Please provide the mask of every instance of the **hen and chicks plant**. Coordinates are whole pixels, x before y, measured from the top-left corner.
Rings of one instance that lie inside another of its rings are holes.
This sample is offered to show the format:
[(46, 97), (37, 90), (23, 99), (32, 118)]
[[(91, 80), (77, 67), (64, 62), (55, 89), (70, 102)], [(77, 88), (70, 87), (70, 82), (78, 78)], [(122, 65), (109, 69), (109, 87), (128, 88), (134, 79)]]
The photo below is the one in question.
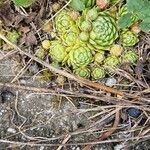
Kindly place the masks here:
[[(122, 63), (128, 62), (129, 64), (134, 65), (138, 58), (138, 56), (134, 50), (128, 50), (128, 48), (132, 47), (139, 41), (138, 34), (133, 32), (127, 27), (124, 31), (118, 27), (118, 16), (125, 14), (127, 10), (124, 4), (121, 9), (122, 13), (118, 10), (116, 17), (112, 16), (110, 12), (105, 10), (101, 11), (94, 7), (91, 9), (88, 8), (84, 10), (80, 16), (75, 20), (70, 16), (70, 12), (66, 10), (61, 11), (55, 18), (55, 24), (58, 35), (56, 39), (46, 43), (49, 47), (49, 55), (52, 61), (53, 62), (58, 63), (62, 66), (69, 68), (76, 75), (81, 77), (90, 79), (94, 80), (98, 80), (104, 78), (109, 69), (113, 70), (119, 66)], [(136, 18), (137, 17), (133, 18), (133, 23), (136, 23)]]

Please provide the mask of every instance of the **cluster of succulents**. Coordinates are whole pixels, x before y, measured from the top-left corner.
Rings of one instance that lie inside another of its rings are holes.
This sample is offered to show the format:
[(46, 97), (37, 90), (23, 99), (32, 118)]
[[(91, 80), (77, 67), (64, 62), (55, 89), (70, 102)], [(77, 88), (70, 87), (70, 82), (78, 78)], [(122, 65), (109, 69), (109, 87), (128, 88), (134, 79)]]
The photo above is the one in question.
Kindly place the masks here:
[[(55, 18), (55, 24), (58, 35), (55, 40), (49, 41), (43, 41), (43, 48), (49, 49), (49, 55), (53, 63), (59, 64), (70, 69), (73, 73), (79, 76), (84, 78), (88, 78), (94, 80), (98, 80), (104, 78), (106, 74), (109, 74), (111, 69), (111, 72), (117, 67), (123, 63), (128, 63), (135, 66), (138, 56), (134, 50), (133, 46), (138, 43), (139, 39), (138, 38), (138, 34), (131, 31), (129, 27), (128, 29), (122, 30), (117, 26), (118, 16), (125, 14), (127, 10), (124, 4), (116, 17), (112, 16), (110, 12), (105, 10), (101, 11), (94, 7), (91, 9), (85, 9), (79, 17), (75, 20), (70, 16), (70, 12), (66, 10), (61, 11)], [(136, 23), (136, 18), (137, 17), (133, 18), (133, 23)]]

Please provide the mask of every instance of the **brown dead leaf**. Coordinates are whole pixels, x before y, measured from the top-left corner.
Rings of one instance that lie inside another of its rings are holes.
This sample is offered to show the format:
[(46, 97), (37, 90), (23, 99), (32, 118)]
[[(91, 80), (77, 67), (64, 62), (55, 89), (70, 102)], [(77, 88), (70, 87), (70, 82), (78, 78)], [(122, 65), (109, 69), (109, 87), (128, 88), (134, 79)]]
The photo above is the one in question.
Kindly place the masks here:
[(20, 41), (21, 44), (25, 44), (26, 46), (30, 46), (37, 45), (37, 41), (36, 37), (32, 31), (31, 31), (26, 34), (24, 34)]
[(26, 45), (29, 46), (37, 45), (37, 41), (36, 37), (32, 31), (28, 33), (26, 39)]
[(17, 14), (14, 19), (14, 26), (16, 27), (20, 27), (20, 22), (24, 20), (24, 16), (23, 15)]
[(29, 32), (30, 30), (31, 29), (27, 26), (23, 26), (25, 27), (21, 26), (19, 29), (19, 31), (25, 34)]

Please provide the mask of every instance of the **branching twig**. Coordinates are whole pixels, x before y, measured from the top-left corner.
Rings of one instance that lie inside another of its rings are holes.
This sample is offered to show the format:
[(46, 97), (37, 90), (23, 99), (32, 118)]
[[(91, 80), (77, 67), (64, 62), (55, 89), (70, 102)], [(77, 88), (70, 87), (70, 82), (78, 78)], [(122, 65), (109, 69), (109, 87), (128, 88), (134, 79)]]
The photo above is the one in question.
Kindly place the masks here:
[(48, 94), (61, 96), (66, 97), (66, 96), (75, 97), (80, 97), (96, 100), (107, 102), (115, 104), (119, 104), (118, 105), (120, 104), (120, 101), (122, 106), (124, 105), (128, 105), (139, 104), (143, 105), (143, 109), (144, 109), (145, 101), (142, 102), (142, 103), (139, 101), (131, 101), (123, 99), (120, 100), (114, 97), (102, 96), (101, 97), (89, 94), (85, 94), (81, 92), (70, 91), (59, 89), (54, 89), (56, 90), (51, 89), (35, 87), (26, 86), (22, 85), (18, 85), (11, 83), (1, 83), (0, 81), (0, 86), (2, 87), (6, 87), (11, 88), (23, 90), (32, 91), (33, 91), (37, 93), (32, 93), (28, 95), (28, 97), (30, 96), (38, 93), (39, 94)]
[(67, 135), (64, 139), (62, 143), (63, 145), (59, 146), (57, 150), (61, 150), (62, 149), (64, 144), (68, 143), (66, 142), (72, 137), (69, 135)]
[[(99, 141), (105, 140), (107, 138), (115, 131), (119, 123), (120, 118), (120, 114), (118, 110), (116, 113), (116, 114), (114, 123), (112, 128), (111, 128), (106, 132), (104, 133), (99, 137)], [(94, 145), (95, 144), (92, 144), (88, 145), (81, 150), (91, 150), (91, 149)]]

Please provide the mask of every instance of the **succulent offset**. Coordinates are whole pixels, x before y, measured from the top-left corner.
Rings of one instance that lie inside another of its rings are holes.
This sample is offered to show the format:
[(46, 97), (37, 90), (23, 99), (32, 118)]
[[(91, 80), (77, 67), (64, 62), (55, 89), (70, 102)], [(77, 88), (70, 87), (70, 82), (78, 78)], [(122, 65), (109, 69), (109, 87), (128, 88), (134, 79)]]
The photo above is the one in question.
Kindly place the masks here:
[(103, 67), (94, 67), (92, 70), (91, 75), (92, 79), (97, 80), (98, 80), (105, 77), (106, 73)]
[(85, 67), (79, 67), (81, 68), (76, 68), (74, 71), (75, 74), (83, 78), (89, 78), (90, 76), (90, 72), (91, 72), (89, 68)]
[(138, 35), (137, 34), (127, 30), (125, 31), (123, 31), (120, 36), (122, 44), (124, 47), (128, 47), (133, 46), (137, 43), (138, 43), (139, 39), (138, 40)]
[(18, 40), (20, 37), (20, 33), (18, 33), (18, 32), (14, 30), (15, 31), (8, 32), (6, 36), (9, 41), (10, 39), (10, 42), (14, 43), (12, 44), (17, 44)]
[(80, 41), (78, 41), (79, 39), (78, 35), (79, 37), (79, 30), (76, 26), (72, 26), (71, 28), (70, 26), (70, 30), (69, 28), (66, 32), (62, 32), (60, 36), (60, 37), (62, 40), (64, 45), (67, 46), (72, 46)]
[(93, 59), (91, 50), (85, 45), (80, 45), (76, 47), (70, 51), (68, 55), (68, 58), (67, 62), (68, 60), (68, 65), (74, 67), (72, 68), (80, 67), (84, 67), (88, 65), (92, 62), (92, 58)]
[(67, 12), (67, 11), (64, 10), (56, 16), (55, 20), (56, 28), (60, 35), (62, 31), (63, 32), (64, 32), (70, 29), (70, 26), (71, 28), (74, 24), (75, 26), (75, 23), (71, 17)]
[[(118, 16), (113, 17), (109, 11), (99, 11), (94, 7), (91, 9), (85, 9), (75, 22), (69, 14), (71, 13), (66, 10), (61, 11), (55, 18), (55, 23), (58, 34), (57, 40), (50, 41), (50, 45), (49, 54), (51, 58), (52, 62), (59, 64), (61, 66), (65, 66), (71, 70), (75, 74), (78, 76), (94, 80), (98, 80), (104, 78), (107, 71), (114, 70), (111, 68), (117, 67), (123, 62), (128, 62), (131, 64), (135, 63), (138, 57), (136, 53), (132, 51), (128, 51), (124, 53), (128, 47), (134, 46), (138, 41), (138, 34), (132, 32), (128, 29), (122, 31), (121, 29), (117, 27), (117, 22)], [(120, 15), (124, 15), (126, 13), (121, 10)]]
[(123, 47), (117, 44), (115, 44), (111, 46), (110, 50), (110, 54), (116, 56), (120, 56), (123, 51)]
[(135, 64), (137, 60), (138, 56), (136, 52), (130, 50), (128, 51), (124, 54), (124, 60), (123, 61), (128, 63)]
[(105, 59), (104, 64), (106, 67), (115, 67), (120, 64), (120, 60), (119, 57), (115, 56), (111, 55), (113, 56), (109, 56)]
[(94, 57), (94, 59), (95, 63), (102, 64), (103, 60), (105, 59), (104, 52), (102, 51), (97, 53), (96, 53)]
[(51, 53), (49, 53), (51, 57), (54, 62), (62, 62), (66, 56), (67, 54), (65, 50), (65, 48), (61, 43), (61, 41), (55, 40), (56, 41), (51, 41), (50, 52)]

